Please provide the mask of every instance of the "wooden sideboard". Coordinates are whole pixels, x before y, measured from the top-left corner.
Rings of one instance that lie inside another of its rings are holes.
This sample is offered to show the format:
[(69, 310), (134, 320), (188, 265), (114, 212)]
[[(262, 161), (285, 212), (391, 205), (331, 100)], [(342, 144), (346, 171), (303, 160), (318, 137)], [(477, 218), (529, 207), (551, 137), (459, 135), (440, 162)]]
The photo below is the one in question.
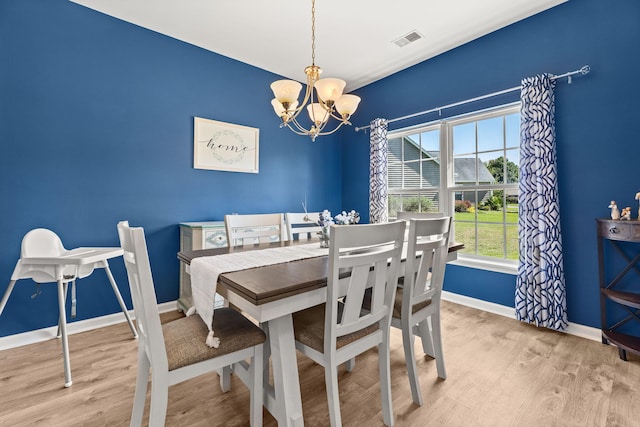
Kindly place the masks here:
[[(224, 221), (207, 221), (205, 222), (184, 222), (179, 224), (180, 228), (180, 251), (189, 251), (203, 249), (221, 248), (227, 246), (227, 240)], [(179, 311), (186, 311), (193, 306), (190, 277), (185, 270), (185, 264), (180, 262), (180, 291), (177, 303)]]
[[(623, 242), (640, 243), (640, 220), (623, 220), (597, 219), (598, 255), (600, 294), (600, 307), (602, 338), (603, 344), (613, 344), (618, 347), (620, 358), (627, 361), (627, 351), (640, 355), (640, 337), (621, 330), (625, 328), (629, 329), (630, 322), (635, 322), (640, 330), (640, 268), (636, 265), (640, 260), (640, 246), (622, 247)], [(605, 252), (609, 247), (615, 251), (606, 257), (610, 261), (615, 254), (622, 264), (626, 264), (612, 279), (613, 273), (609, 262), (605, 262)], [(613, 309), (614, 305), (621, 307), (621, 315), (614, 316)], [(624, 280), (626, 275), (633, 271), (637, 277)], [(635, 251), (633, 255), (628, 254)]]

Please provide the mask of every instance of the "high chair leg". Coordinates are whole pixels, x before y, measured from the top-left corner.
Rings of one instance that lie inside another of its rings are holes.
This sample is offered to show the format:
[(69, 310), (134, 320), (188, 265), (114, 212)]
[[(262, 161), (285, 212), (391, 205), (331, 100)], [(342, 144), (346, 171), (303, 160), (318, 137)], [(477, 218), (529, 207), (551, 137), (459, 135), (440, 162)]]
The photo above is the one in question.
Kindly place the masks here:
[(0, 316), (1, 314), (15, 285), (16, 281), (17, 280), (11, 280), (0, 303)]

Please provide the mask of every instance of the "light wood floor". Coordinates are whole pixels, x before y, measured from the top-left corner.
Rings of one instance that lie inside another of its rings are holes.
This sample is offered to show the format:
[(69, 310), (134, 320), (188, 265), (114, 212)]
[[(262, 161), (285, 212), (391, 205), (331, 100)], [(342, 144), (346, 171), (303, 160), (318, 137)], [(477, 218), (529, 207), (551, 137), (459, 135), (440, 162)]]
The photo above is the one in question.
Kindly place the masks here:
[[(448, 378), (443, 381), (437, 379), (434, 360), (420, 356), (419, 363), (424, 406), (418, 407), (412, 403), (405, 368), (400, 334), (394, 330), (392, 345), (393, 407), (397, 426), (639, 426), (640, 420), (637, 410), (640, 405), (640, 358), (630, 356), (630, 362), (620, 361), (616, 348), (592, 341), (537, 328), (506, 318), (451, 303), (443, 302), (444, 347)], [(0, 426), (128, 426), (135, 382), (137, 342), (132, 339), (127, 324), (123, 324), (70, 336), (73, 387), (64, 389), (60, 341), (54, 340), (0, 352)], [(170, 388), (167, 426), (248, 426), (248, 392), (238, 378), (232, 378), (232, 391), (221, 394), (216, 374), (210, 374)], [(372, 350), (357, 359), (355, 370), (350, 374), (341, 368), (339, 384), (342, 416), (345, 426), (372, 426), (383, 425), (377, 376), (377, 353)], [(307, 427), (328, 425), (326, 398), (322, 368), (299, 354), (298, 359), (304, 415)], [(264, 426), (276, 426), (275, 420), (265, 411)], [(168, 313), (162, 317), (166, 320), (178, 317), (179, 313)]]

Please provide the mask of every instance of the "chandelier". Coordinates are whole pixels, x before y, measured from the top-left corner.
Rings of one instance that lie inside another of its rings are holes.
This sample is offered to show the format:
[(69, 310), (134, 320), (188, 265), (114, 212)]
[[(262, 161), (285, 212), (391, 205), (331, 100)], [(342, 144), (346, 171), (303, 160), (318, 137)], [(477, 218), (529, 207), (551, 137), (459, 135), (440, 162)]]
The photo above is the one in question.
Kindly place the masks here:
[[(315, 0), (312, 0), (311, 19), (312, 17), (311, 41), (312, 64), (304, 69), (307, 78), (306, 91), (302, 102), (299, 106), (298, 98), (303, 85), (293, 80), (281, 80), (275, 81), (270, 85), (275, 97), (271, 102), (275, 112), (282, 120), (280, 127), (287, 127), (296, 134), (310, 136), (313, 142), (319, 136), (332, 134), (345, 124), (351, 125), (349, 119), (356, 110), (360, 101), (360, 97), (348, 94), (342, 94), (346, 81), (335, 78), (319, 78), (323, 70), (315, 64)], [(311, 127), (307, 129), (299, 123), (297, 117), (305, 106), (311, 121)], [(325, 131), (330, 118), (335, 118), (338, 122), (333, 130)]]

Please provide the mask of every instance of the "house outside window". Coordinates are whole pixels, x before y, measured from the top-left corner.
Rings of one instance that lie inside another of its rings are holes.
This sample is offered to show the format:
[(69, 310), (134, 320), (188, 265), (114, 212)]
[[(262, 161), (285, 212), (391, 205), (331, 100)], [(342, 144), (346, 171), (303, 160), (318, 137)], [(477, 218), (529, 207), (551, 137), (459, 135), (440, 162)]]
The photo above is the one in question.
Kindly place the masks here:
[(503, 265), (508, 272), (515, 268), (518, 257), (518, 206), (519, 136), (520, 117), (518, 103), (400, 130), (389, 132), (388, 174), (389, 218), (394, 220), (398, 211), (419, 212), (442, 212), (453, 217), (452, 240), (465, 243), (465, 249), (459, 253), (459, 258), (491, 268), (490, 264)]

